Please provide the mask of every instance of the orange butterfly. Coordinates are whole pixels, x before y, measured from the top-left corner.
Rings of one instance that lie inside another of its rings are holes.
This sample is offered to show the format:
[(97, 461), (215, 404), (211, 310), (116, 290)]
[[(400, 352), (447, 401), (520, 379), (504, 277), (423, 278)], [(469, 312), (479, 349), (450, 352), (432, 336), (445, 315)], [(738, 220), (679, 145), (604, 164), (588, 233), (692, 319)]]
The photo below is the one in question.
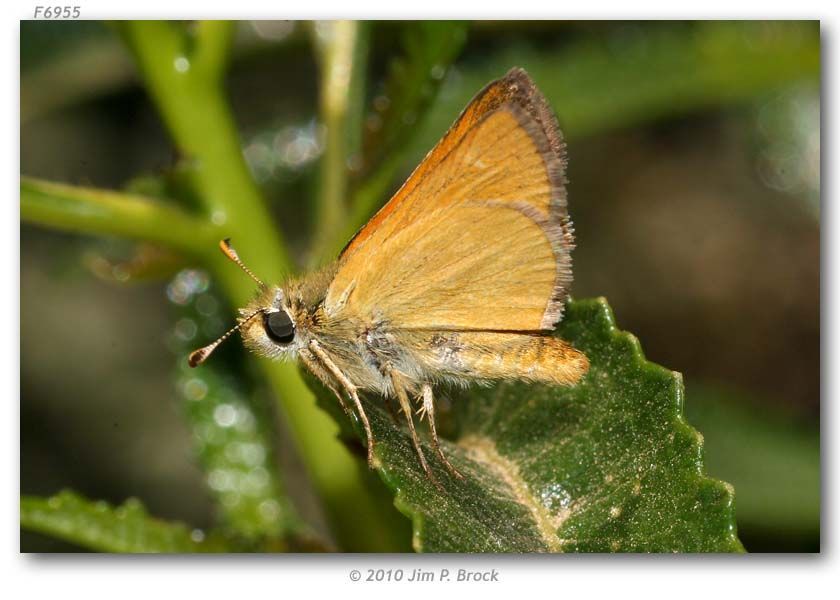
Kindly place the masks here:
[(248, 348), (271, 359), (298, 359), (334, 393), (349, 417), (352, 413), (343, 396), (349, 397), (366, 431), (369, 464), (373, 467), (375, 441), (358, 392), (363, 389), (397, 400), (405, 416), (422, 467), (433, 480), (412, 420), (411, 399), (417, 399), (429, 424), (433, 449), (453, 475), (460, 477), (441, 450), (435, 428), (433, 385), (444, 381), (464, 385), (510, 379), (564, 385), (575, 384), (589, 368), (586, 356), (550, 333), (561, 317), (571, 280), (572, 226), (567, 213), (564, 144), (556, 121), (545, 99), (524, 70), (514, 69), (482, 90), (389, 202), (351, 240), (334, 263), (320, 271), (269, 288), (251, 274), (225, 240), (221, 249), (259, 283), (263, 291), (241, 313), (238, 325), (215, 342), (190, 354), (191, 367), (200, 364), (222, 341), (239, 329)]

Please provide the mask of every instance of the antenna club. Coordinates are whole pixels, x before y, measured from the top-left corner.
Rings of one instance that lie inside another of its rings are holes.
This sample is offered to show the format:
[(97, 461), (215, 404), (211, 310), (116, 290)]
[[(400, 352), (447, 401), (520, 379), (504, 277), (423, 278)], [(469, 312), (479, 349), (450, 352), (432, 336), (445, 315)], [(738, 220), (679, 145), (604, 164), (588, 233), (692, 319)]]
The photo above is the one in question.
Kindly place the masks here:
[(203, 363), (212, 352), (223, 342), (242, 327), (251, 321), (256, 316), (265, 313), (264, 309), (257, 309), (213, 342), (192, 352), (187, 359), (190, 367), (194, 368)]
[(230, 258), (235, 261), (240, 260), (238, 254), (235, 250), (231, 245), (231, 238), (225, 238), (219, 242), (219, 246), (223, 253)]
[(194, 368), (201, 364), (206, 359), (209, 353), (206, 347), (193, 351), (188, 358), (188, 363), (191, 368)]

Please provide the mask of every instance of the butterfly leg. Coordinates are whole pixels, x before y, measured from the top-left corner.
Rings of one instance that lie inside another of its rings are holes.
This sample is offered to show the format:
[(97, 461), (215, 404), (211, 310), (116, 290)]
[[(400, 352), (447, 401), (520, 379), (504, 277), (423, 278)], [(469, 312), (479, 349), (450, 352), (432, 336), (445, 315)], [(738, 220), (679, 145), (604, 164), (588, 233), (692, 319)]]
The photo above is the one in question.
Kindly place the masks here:
[(425, 383), (422, 387), (423, 410), (427, 418), (431, 434), (432, 445), (435, 452), (451, 474), (460, 479), (465, 478), (449, 461), (443, 452), (440, 446), (436, 428), (434, 406), (434, 398), (431, 384)]
[(359, 417), (362, 422), (366, 434), (367, 442), (367, 459), (370, 467), (375, 468), (373, 451), (375, 444), (369, 421), (359, 398), (357, 388), (340, 369), (325, 351), (321, 347), (319, 343), (314, 339), (309, 342), (309, 349), (320, 361), (324, 366), (341, 385), (350, 396), (354, 403)]
[(321, 364), (317, 360), (313, 354), (307, 349), (302, 349), (299, 354), (302, 361), (309, 371), (319, 379), (336, 397), (341, 407), (348, 418), (352, 420), (355, 415), (347, 404), (342, 396), (333, 384), (333, 379)]
[(406, 418), (409, 428), (413, 444), (422, 467), (428, 478), (439, 488), (441, 487), (428, 465), (423, 452), (418, 435), (416, 431), (413, 419), (412, 411), (408, 395), (406, 391), (402, 375), (394, 369), (386, 366), (386, 371), (389, 376), (401, 408)]

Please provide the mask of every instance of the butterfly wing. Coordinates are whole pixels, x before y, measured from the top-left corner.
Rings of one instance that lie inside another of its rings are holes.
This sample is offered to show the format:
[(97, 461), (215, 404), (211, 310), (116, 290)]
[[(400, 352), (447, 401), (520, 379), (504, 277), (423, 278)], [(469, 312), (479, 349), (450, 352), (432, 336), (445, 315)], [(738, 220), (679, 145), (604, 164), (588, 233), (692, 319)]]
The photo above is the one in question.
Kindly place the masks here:
[(354, 237), (343, 252), (324, 304), (327, 315), (345, 311), (402, 329), (446, 329), (512, 331), (550, 330), (559, 319), (571, 280), (572, 228), (567, 216), (564, 182), (564, 147), (556, 121), (541, 94), (524, 71), (515, 69), (480, 92), (442, 139), (389, 202)]

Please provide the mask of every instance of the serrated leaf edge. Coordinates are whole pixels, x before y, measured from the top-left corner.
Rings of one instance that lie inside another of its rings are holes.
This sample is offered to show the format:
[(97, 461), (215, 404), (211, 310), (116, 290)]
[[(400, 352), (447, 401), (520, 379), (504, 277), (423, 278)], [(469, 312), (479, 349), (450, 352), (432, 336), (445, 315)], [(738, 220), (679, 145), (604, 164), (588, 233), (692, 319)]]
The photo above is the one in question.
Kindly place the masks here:
[[(570, 301), (569, 305), (578, 305), (573, 308), (567, 306), (566, 315), (573, 309), (580, 309), (589, 304), (598, 304), (598, 318), (603, 321), (611, 343), (627, 343), (630, 347), (632, 360), (636, 366), (654, 376), (658, 376), (673, 387), (675, 402), (675, 433), (690, 439), (695, 455), (693, 460), (699, 488), (714, 489), (719, 497), (723, 499), (723, 509), (728, 515), (727, 545), (732, 552), (744, 552), (744, 548), (737, 536), (737, 528), (734, 511), (735, 507), (734, 489), (729, 483), (709, 477), (704, 472), (704, 454), (702, 434), (691, 426), (685, 418), (684, 411), (685, 392), (682, 374), (645, 359), (640, 342), (636, 336), (617, 327), (614, 314), (605, 297), (574, 301)], [(423, 552), (422, 542), (425, 525), (425, 517), (405, 495), (388, 469), (381, 461), (377, 461), (377, 470), (384, 483), (395, 492), (394, 506), (412, 521), (412, 546), (416, 552)], [(540, 530), (539, 523), (535, 521), (536, 527)]]

